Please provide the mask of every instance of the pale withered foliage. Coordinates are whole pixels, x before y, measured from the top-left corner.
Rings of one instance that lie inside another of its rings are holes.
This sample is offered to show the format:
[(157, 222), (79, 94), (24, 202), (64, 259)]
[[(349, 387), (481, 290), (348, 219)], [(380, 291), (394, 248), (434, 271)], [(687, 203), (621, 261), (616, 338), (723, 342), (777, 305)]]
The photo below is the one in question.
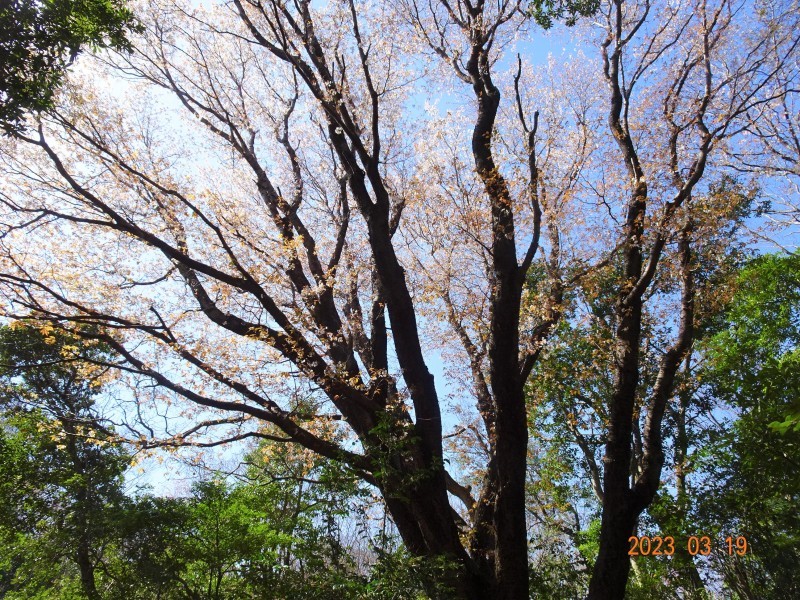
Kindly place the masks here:
[[(453, 560), (451, 585), (460, 598), (527, 598), (528, 550), (525, 491), (528, 446), (526, 384), (559, 326), (594, 323), (606, 331), (597, 353), (605, 383), (589, 411), (564, 415), (578, 445), (587, 427), (602, 429), (603, 457), (597, 444), (581, 446), (604, 515), (590, 598), (620, 598), (628, 574), (627, 539), (657, 490), (664, 460), (662, 424), (679, 366), (692, 344), (696, 322), (713, 292), (697, 272), (727, 251), (721, 233), (741, 216), (747, 187), (732, 179), (731, 158), (760, 113), (768, 121), (796, 85), (797, 3), (691, 0), (600, 3), (444, 0), (423, 2), (238, 0), (204, 9), (180, 2), (141, 2), (135, 8), (145, 28), (133, 54), (88, 60), (64, 89), (59, 104), (24, 134), (3, 140), (1, 283), (6, 315), (48, 321), (101, 339), (120, 356), (115, 365), (137, 393), (125, 409), (131, 433), (146, 445), (211, 445), (248, 436), (276, 439), (343, 463), (378, 489), (410, 553)], [(572, 55), (531, 61), (546, 15), (569, 20), (593, 10), (571, 33)], [(428, 364), (436, 353), (445, 358), (450, 387), (434, 380)], [(153, 429), (152, 418), (167, 411), (167, 431)], [(454, 404), (445, 428), (442, 410)]]

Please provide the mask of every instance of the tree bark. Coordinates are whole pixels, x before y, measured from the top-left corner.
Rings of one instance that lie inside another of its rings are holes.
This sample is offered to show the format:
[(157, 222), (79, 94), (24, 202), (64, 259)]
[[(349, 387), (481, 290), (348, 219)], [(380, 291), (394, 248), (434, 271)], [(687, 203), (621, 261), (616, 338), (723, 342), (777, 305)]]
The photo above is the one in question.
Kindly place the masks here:
[(96, 587), (94, 572), (94, 567), (91, 560), (89, 542), (87, 538), (82, 535), (79, 540), (76, 555), (76, 561), (79, 567), (81, 584), (85, 594), (89, 600), (99, 600), (100, 597)]
[[(611, 494), (606, 490), (602, 516), (601, 531), (598, 556), (594, 566), (589, 589), (588, 600), (620, 600), (624, 597), (630, 569), (630, 559), (628, 555), (629, 544), (628, 539), (633, 533), (639, 514), (630, 508), (629, 503)], [(610, 503), (609, 498), (617, 500), (617, 504)]]
[(62, 426), (67, 435), (67, 449), (73, 463), (72, 467), (74, 472), (83, 479), (76, 493), (75, 508), (77, 543), (75, 550), (75, 559), (79, 569), (81, 586), (89, 600), (99, 600), (100, 597), (96, 587), (94, 568), (91, 556), (91, 539), (89, 524), (92, 515), (86, 513), (92, 491), (87, 479), (90, 475), (87, 472), (86, 464), (77, 447), (77, 432), (69, 419), (61, 419)]

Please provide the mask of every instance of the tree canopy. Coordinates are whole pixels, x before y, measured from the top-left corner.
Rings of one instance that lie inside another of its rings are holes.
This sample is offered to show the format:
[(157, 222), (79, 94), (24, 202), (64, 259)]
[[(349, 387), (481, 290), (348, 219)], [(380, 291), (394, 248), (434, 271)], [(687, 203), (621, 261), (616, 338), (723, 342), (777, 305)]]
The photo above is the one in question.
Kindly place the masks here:
[(7, 131), (22, 128), (26, 113), (41, 111), (52, 107), (54, 94), (64, 77), (66, 70), (81, 50), (88, 46), (93, 48), (112, 47), (119, 49), (131, 49), (126, 35), (136, 27), (132, 12), (119, 0), (4, 0), (0, 5), (0, 127)]
[[(531, 493), (551, 494), (568, 507), (568, 486), (586, 480), (598, 504), (591, 525), (575, 531), (592, 600), (623, 597), (630, 575), (629, 539), (669, 489), (661, 486), (669, 453), (680, 447), (681, 415), (701, 404), (686, 388), (695, 344), (731, 294), (726, 277), (742, 251), (744, 221), (779, 166), (764, 120), (775, 119), (796, 95), (800, 11), (795, 0), (656, 0), (599, 2), (308, 0), (237, 0), (204, 8), (180, 1), (137, 3), (141, 32), (131, 38), (133, 53), (105, 53), (70, 76), (59, 101), (41, 114), (37, 127), (2, 140), (0, 283), (5, 316), (56, 325), (80, 339), (101, 343), (112, 355), (87, 357), (97, 368), (112, 370), (129, 389), (116, 406), (128, 440), (144, 448), (206, 447), (249, 439), (285, 444), (333, 462), (378, 491), (409, 554), (448, 565), (442, 580), (456, 598), (527, 598), (538, 577), (529, 577), (533, 514), (544, 518), (549, 502), (531, 503)], [(542, 26), (556, 28), (560, 21), (575, 25), (569, 39), (574, 54), (536, 60)], [(536, 420), (566, 438), (560, 450), (528, 434)], [(569, 460), (586, 461), (586, 479), (557, 472)], [(552, 470), (529, 485), (531, 461)]]
[[(102, 347), (55, 331), (47, 323), (40, 329), (31, 326), (3, 327), (0, 331), (0, 481), (0, 546), (3, 557), (0, 567), (0, 591), (4, 597), (68, 597), (81, 591), (90, 600), (100, 598), (95, 581), (95, 572), (101, 559), (103, 547), (111, 537), (123, 498), (122, 475), (130, 459), (120, 446), (109, 445), (109, 431), (97, 430), (98, 420), (94, 401), (99, 391), (99, 376), (80, 359), (81, 352), (96, 359), (106, 355)], [(76, 570), (78, 577), (69, 577)]]

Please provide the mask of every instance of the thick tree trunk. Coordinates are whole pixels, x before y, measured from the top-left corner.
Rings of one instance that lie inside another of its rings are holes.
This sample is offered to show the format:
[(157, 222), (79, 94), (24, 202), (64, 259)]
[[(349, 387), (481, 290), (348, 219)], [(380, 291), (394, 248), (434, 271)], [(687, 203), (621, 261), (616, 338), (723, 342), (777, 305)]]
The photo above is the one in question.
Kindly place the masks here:
[(595, 563), (589, 589), (587, 600), (620, 600), (624, 598), (626, 585), (628, 580), (630, 568), (629, 546), (628, 539), (633, 534), (639, 514), (624, 501), (614, 497), (604, 502), (598, 558)]
[(84, 592), (89, 600), (99, 600), (100, 597), (96, 587), (94, 571), (94, 567), (91, 560), (89, 549), (90, 544), (86, 537), (82, 535), (79, 540), (76, 555), (76, 561), (79, 568), (81, 584)]
[(504, 402), (498, 402), (496, 428), (497, 434), (496, 451), (498, 459), (498, 488), (493, 519), (496, 536), (496, 565), (495, 570), (499, 594), (493, 597), (505, 600), (525, 600), (529, 597), (528, 576), (527, 530), (525, 515), (525, 489), (528, 433), (524, 402), (521, 391), (511, 389), (512, 395)]
[(443, 587), (449, 588), (448, 597), (460, 600), (480, 600), (497, 598), (497, 586), (494, 573), (487, 567), (488, 563), (475, 560), (467, 554), (458, 536), (442, 535), (431, 537), (432, 532), (439, 530), (440, 534), (451, 526), (456, 529), (450, 513), (444, 520), (437, 509), (429, 502), (430, 496), (420, 487), (411, 494), (416, 499), (402, 500), (386, 496), (387, 507), (409, 552), (416, 556), (434, 559), (444, 559), (452, 561), (452, 568), (449, 573), (444, 575)]
[[(635, 497), (630, 485), (634, 408), (639, 377), (639, 346), (642, 304), (640, 297), (625, 303), (625, 286), (618, 305), (617, 352), (619, 356), (615, 384), (609, 412), (609, 429), (604, 458), (603, 505), (598, 558), (593, 568), (588, 600), (617, 600), (623, 598), (630, 569), (629, 547), (628, 540), (633, 533), (640, 513), (645, 505), (640, 502), (634, 502)], [(626, 253), (626, 278), (630, 281), (635, 281), (641, 269), (641, 250), (632, 243)], [(640, 235), (635, 224), (630, 227)]]
[(523, 274), (517, 262), (514, 218), (510, 191), (506, 182), (495, 163), (492, 151), (492, 136), (501, 96), (490, 77), (488, 51), (484, 46), (486, 39), (473, 39), (473, 51), (466, 69), (471, 74), (478, 111), (472, 137), (472, 150), (476, 168), (491, 204), (492, 226), (492, 264), (495, 280), (492, 291), (490, 333), (491, 339), (488, 350), (490, 385), (495, 403), (494, 433), (490, 431), (497, 471), (494, 509), (492, 517), (495, 539), (494, 565), (498, 600), (526, 600), (528, 596), (528, 551), (525, 512), (525, 488), (528, 434), (525, 402), (519, 357), (520, 340), (519, 321)]

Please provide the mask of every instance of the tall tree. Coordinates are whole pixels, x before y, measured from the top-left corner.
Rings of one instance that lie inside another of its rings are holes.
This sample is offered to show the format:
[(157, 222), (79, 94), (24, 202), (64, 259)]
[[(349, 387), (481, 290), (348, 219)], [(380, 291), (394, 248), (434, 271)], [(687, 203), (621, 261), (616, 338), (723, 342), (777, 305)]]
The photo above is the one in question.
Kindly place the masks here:
[(762, 256), (748, 264), (739, 275), (738, 288), (715, 336), (702, 345), (707, 357), (700, 374), (704, 385), (699, 392), (730, 410), (733, 415), (724, 429), (718, 428), (703, 453), (697, 457), (695, 469), (709, 472), (708, 485), (696, 487), (692, 519), (712, 531), (715, 527), (727, 535), (745, 536), (751, 549), (749, 553), (718, 561), (718, 568), (731, 595), (737, 598), (790, 598), (800, 593), (795, 573), (800, 556), (800, 540), (797, 507), (800, 502), (800, 484), (797, 476), (800, 463), (800, 434), (793, 421), (799, 411), (800, 374), (800, 256), (792, 254)]
[(96, 568), (102, 556), (102, 548), (112, 534), (114, 520), (123, 501), (122, 476), (130, 458), (120, 447), (112, 444), (94, 405), (101, 374), (87, 369), (81, 355), (95, 360), (108, 354), (102, 347), (62, 333), (45, 324), (41, 329), (30, 326), (3, 327), (0, 331), (0, 466), (2, 470), (2, 520), (0, 526), (5, 555), (1, 585), (8, 591), (32, 596), (38, 593), (63, 593), (71, 567), (76, 569), (83, 595), (90, 600), (100, 598), (96, 583)]
[[(614, 368), (612, 302), (602, 290), (612, 284), (619, 265), (609, 265), (575, 291), (567, 306), (568, 315), (551, 338), (529, 381), (530, 424), (531, 438), (543, 457), (528, 461), (536, 485), (530, 500), (537, 522), (546, 522), (558, 532), (562, 543), (574, 551), (589, 546), (604, 495), (602, 460), (607, 433), (607, 398), (614, 382), (607, 374)], [(707, 397), (698, 393), (706, 377), (698, 372), (699, 352), (687, 353), (676, 373), (676, 383), (664, 417), (664, 463), (671, 469), (661, 473), (666, 484), (633, 534), (670, 536), (681, 541), (703, 529), (695, 521), (697, 499), (688, 480), (695, 469), (696, 453), (706, 453), (712, 437), (720, 429), (708, 415), (712, 410)], [(714, 211), (714, 224), (694, 231), (697, 241), (692, 269), (696, 285), (695, 337), (701, 342), (719, 329), (721, 317), (733, 292), (736, 272), (744, 262), (748, 251), (743, 237), (745, 220), (753, 215), (757, 195), (727, 178), (693, 199), (697, 212)], [(667, 318), (675, 292), (674, 273), (662, 272), (656, 276), (650, 289), (651, 302), (642, 311), (643, 345), (641, 354), (639, 396), (648, 397), (657, 381), (663, 351), (674, 334)], [(628, 597), (658, 593), (667, 577), (672, 590), (693, 597), (705, 588), (686, 545), (678, 543), (670, 560), (661, 562), (651, 555), (632, 559), (637, 575), (627, 586)], [(640, 412), (632, 422), (632, 444), (631, 477), (636, 477), (642, 466), (646, 412)], [(593, 566), (597, 556), (595, 545), (587, 557), (583, 551), (582, 567)]]
[[(714, 159), (721, 145), (735, 142), (750, 110), (784, 92), (764, 93), (778, 70), (796, 58), (798, 9), (794, 1), (774, 1), (769, 12), (731, 0), (605, 2), (577, 42), (594, 57), (535, 69), (520, 57), (509, 71), (506, 52), (517, 40), (523, 52), (534, 39), (528, 3), (521, 0), (404, 2), (238, 0), (211, 10), (158, 1), (141, 6), (145, 31), (133, 56), (108, 58), (95, 71), (138, 82), (129, 89), (102, 89), (93, 72), (74, 82), (62, 105), (45, 115), (38, 130), (7, 141), (2, 281), (8, 313), (75, 325), (101, 324), (103, 334), (78, 329), (75, 334), (102, 339), (124, 359), (111, 365), (127, 374), (139, 401), (128, 424), (144, 440), (158, 436), (147, 414), (175, 416), (163, 433), (176, 442), (209, 445), (250, 436), (295, 443), (343, 464), (379, 490), (408, 550), (416, 556), (445, 557), (455, 564), (450, 580), (459, 598), (526, 598), (529, 592), (525, 489), (528, 438), (524, 387), (574, 288), (609, 268), (598, 294), (605, 299), (613, 360), (605, 403), (602, 522), (590, 598), (622, 598), (629, 571), (628, 538), (658, 489), (663, 462), (662, 424), (677, 371), (694, 338), (697, 245), (716, 227), (716, 210), (694, 200), (707, 192), (709, 176), (726, 172)], [(448, 434), (443, 417), (444, 395), (430, 371), (432, 351), (454, 357), (462, 385), (464, 424)], [(640, 386), (648, 334), (642, 316), (649, 305), (660, 305), (666, 329), (651, 387)], [(447, 440), (473, 464), (471, 488), (448, 464)], [(541, 2), (563, 17), (588, 12), (594, 3)], [(414, 105), (433, 92), (451, 108), (445, 115)], [(631, 473), (635, 424), (643, 420), (636, 471)], [(671, 294), (653, 294), (656, 277), (672, 282)], [(163, 113), (188, 117), (183, 130), (159, 115)]]

